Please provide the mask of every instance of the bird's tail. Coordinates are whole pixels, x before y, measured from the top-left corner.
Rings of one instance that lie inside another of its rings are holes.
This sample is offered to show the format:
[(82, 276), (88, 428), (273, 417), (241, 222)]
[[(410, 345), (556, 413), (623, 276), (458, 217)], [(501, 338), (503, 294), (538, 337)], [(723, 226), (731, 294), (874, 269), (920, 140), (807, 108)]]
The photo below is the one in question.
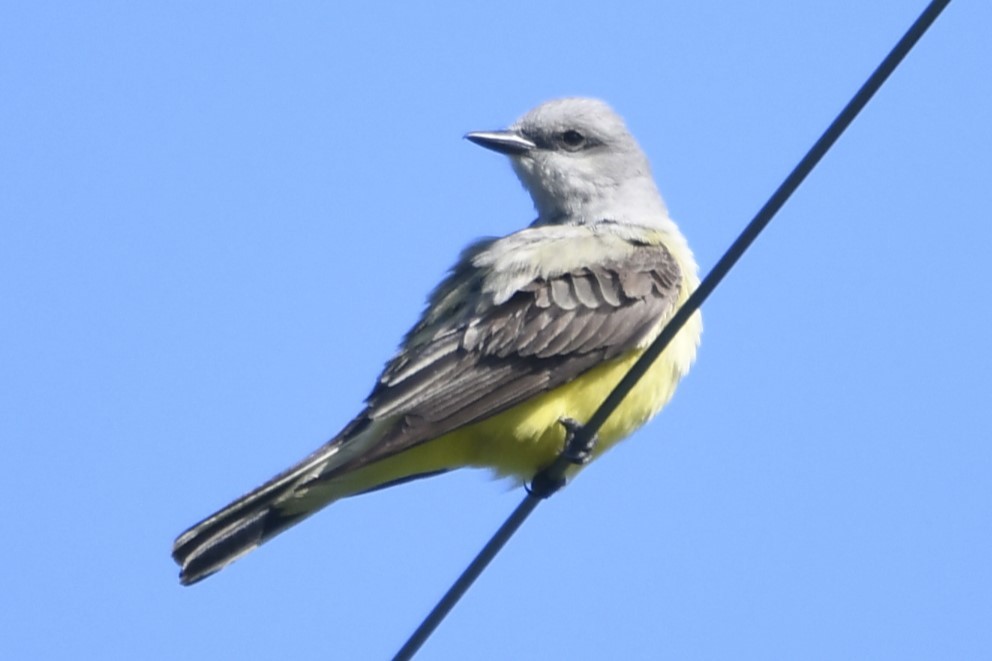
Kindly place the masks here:
[(334, 493), (326, 491), (316, 497), (311, 492), (304, 503), (289, 506), (293, 495), (316, 476), (327, 471), (339, 449), (342, 440), (340, 436), (326, 444), (297, 464), (183, 532), (174, 542), (172, 556), (180, 566), (180, 583), (190, 585), (207, 577), (328, 504), (336, 498)]

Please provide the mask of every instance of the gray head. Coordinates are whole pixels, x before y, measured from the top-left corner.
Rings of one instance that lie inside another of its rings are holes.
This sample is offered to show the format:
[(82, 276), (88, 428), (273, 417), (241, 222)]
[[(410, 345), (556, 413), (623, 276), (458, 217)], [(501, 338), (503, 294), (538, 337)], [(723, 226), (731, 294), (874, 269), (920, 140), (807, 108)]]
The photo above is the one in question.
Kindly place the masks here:
[(515, 171), (532, 198), (539, 215), (537, 223), (591, 223), (608, 220), (654, 226), (660, 220), (667, 220), (667, 211), (654, 183), (647, 159), (619, 116), (603, 101), (585, 98), (565, 98), (544, 103), (525, 114), (507, 130), (468, 133), (466, 138), (480, 145), (509, 156)]

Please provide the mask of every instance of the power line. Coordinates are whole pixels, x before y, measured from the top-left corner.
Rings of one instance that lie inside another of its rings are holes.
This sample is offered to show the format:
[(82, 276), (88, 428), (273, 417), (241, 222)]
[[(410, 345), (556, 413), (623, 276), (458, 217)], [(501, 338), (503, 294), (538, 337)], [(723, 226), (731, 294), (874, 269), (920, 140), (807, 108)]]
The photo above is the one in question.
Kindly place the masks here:
[[(577, 428), (563, 451), (553, 463), (534, 477), (545, 485), (561, 485), (566, 469), (575, 462), (571, 455), (576, 447), (589, 447), (598, 431), (687, 321), (701, 306), (785, 203), (857, 116), (950, 2), (950, 0), (933, 0), (912, 25), (754, 217), (630, 370), (611, 392), (585, 425)], [(394, 661), (410, 660), (468, 589), (542, 500), (552, 494), (557, 488), (529, 489), (527, 495), (454, 583), (394, 657)]]

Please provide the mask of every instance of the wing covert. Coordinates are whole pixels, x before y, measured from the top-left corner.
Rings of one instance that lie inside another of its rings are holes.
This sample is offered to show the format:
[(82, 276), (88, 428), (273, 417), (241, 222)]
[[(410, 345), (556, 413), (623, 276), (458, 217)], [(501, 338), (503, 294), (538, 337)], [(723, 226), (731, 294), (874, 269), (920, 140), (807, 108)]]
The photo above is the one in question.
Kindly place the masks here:
[[(633, 244), (622, 256), (579, 267), (548, 277), (536, 277), (517, 289), (507, 301), (497, 305), (483, 295), (486, 273), (466, 269), (464, 260), (439, 288), (421, 322), (411, 330), (405, 346), (387, 366), (368, 399), (364, 416), (371, 420), (399, 416), (402, 423), (348, 468), (370, 463), (473, 422), (477, 422), (570, 381), (595, 366), (638, 347), (674, 310), (682, 280), (678, 264), (663, 244)], [(448, 307), (444, 315), (437, 314), (437, 300)], [(461, 298), (449, 294), (461, 291)]]

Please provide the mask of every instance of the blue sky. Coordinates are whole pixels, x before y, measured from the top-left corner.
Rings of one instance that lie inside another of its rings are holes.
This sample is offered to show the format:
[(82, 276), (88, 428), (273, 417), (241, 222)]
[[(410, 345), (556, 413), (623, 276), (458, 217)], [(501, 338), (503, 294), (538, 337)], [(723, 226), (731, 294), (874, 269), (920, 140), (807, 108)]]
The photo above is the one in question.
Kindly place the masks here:
[[(921, 10), (924, 2), (594, 3), (576, 1), (493, 5), (333, 3), (6, 3), (0, 11), (0, 427), (4, 454), (0, 657), (15, 659), (385, 658), (392, 654), (522, 495), (478, 472), (461, 472), (341, 502), (201, 585), (181, 589), (168, 551), (176, 533), (315, 448), (356, 413), (377, 373), (462, 245), (479, 236), (509, 233), (531, 221), (531, 205), (502, 158), (461, 140), (465, 131), (503, 127), (539, 101), (574, 94), (604, 97), (622, 114), (650, 157), (662, 192), (706, 271)], [(992, 657), (992, 368), (989, 251), (992, 241), (991, 4), (955, 2), (707, 304), (700, 359), (665, 413), (539, 509), (424, 648), (423, 659), (577, 658), (684, 659), (958, 659)]]

